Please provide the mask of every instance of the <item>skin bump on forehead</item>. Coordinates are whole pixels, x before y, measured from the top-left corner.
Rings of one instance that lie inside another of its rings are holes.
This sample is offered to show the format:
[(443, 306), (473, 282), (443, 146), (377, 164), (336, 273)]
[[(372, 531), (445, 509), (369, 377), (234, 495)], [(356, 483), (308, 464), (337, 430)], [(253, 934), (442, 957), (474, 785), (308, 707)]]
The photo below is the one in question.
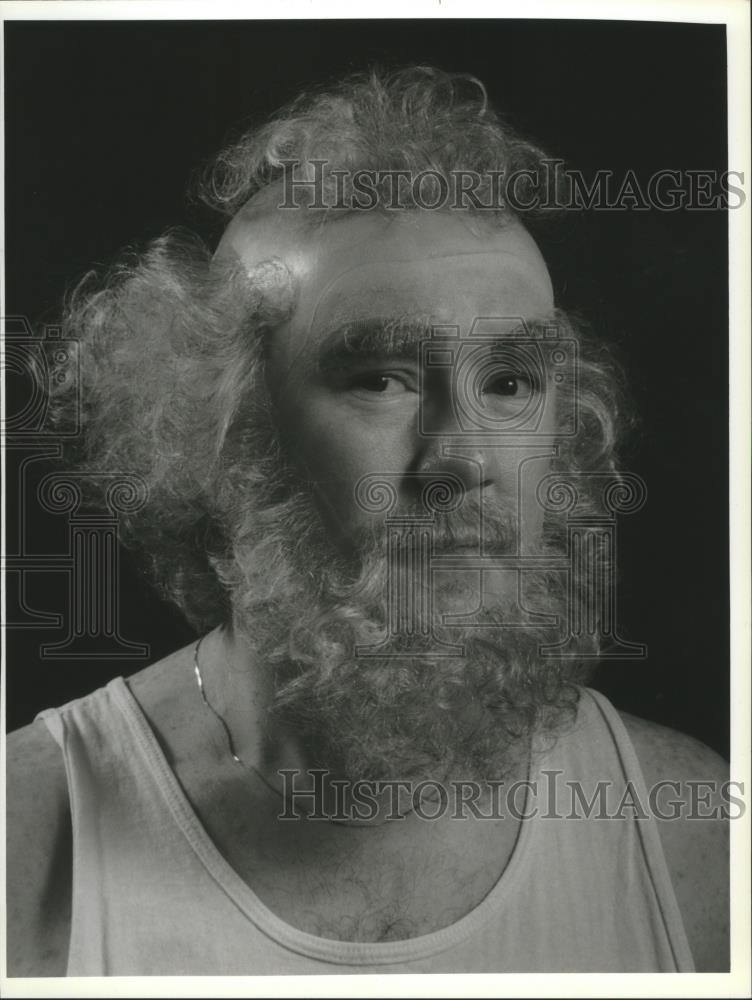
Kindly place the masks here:
[(276, 333), (277, 346), (289, 355), (313, 346), (333, 323), (377, 314), (381, 311), (428, 314), (432, 322), (468, 326), (476, 316), (541, 316), (553, 309), (553, 292), (547, 267), (535, 242), (521, 224), (512, 219), (501, 228), (476, 215), (463, 212), (408, 211), (388, 215), (372, 212), (349, 215), (315, 227), (301, 215), (304, 210), (287, 210), (251, 203), (239, 212), (229, 226), (218, 248), (217, 257), (234, 257), (249, 274), (270, 257), (284, 262), (297, 286), (298, 296), (294, 315)]

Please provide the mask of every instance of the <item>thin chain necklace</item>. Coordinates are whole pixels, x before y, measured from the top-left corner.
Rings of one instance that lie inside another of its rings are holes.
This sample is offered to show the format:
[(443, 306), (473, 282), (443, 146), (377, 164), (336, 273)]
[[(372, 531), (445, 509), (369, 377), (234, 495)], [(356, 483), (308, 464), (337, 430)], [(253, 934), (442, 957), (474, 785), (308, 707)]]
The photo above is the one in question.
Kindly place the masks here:
[[(284, 800), (284, 793), (270, 782), (258, 768), (246, 762), (237, 754), (231, 732), (228, 724), (207, 698), (204, 683), (199, 664), (199, 652), (204, 636), (197, 641), (194, 650), (193, 664), (196, 681), (203, 702), (221, 726), (226, 738), (229, 755), (236, 764), (249, 769), (261, 780), (263, 784), (277, 796)], [(361, 823), (350, 820), (327, 817), (327, 821), (335, 825), (362, 828), (371, 828), (380, 826), (385, 824)], [(402, 818), (414, 811), (414, 807), (402, 815)]]
[(200, 694), (204, 704), (220, 724), (225, 734), (230, 757), (237, 764), (243, 767), (249, 767), (265, 785), (279, 797), (284, 798), (282, 791), (270, 783), (260, 770), (251, 764), (247, 764), (236, 752), (231, 732), (226, 721), (208, 700), (199, 664), (199, 652), (204, 636), (197, 641), (194, 651), (194, 672)]

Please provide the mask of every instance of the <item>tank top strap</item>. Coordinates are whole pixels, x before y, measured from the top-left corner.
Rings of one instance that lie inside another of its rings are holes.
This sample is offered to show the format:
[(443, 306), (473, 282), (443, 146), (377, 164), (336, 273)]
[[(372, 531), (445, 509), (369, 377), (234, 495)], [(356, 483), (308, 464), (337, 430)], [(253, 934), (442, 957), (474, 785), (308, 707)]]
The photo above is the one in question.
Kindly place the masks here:
[[(663, 936), (677, 971), (694, 971), (694, 962), (665, 857), (656, 818), (651, 811), (651, 796), (632, 740), (621, 716), (605, 695), (591, 688), (582, 688), (575, 725), (556, 742), (552, 751), (540, 765), (538, 776), (560, 776), (567, 786), (563, 802), (557, 787), (555, 808), (559, 816), (572, 818), (557, 823), (557, 836), (568, 841), (567, 850), (584, 883), (589, 878), (601, 843), (608, 843), (608, 851), (614, 855), (623, 853), (629, 856), (631, 864), (624, 867), (624, 882), (616, 872), (612, 888), (627, 899), (633, 894), (630, 879), (643, 880), (653, 900), (655, 934)], [(580, 834), (583, 822), (587, 822), (591, 853), (576, 850), (575, 840)], [(598, 835), (608, 829), (608, 837)]]

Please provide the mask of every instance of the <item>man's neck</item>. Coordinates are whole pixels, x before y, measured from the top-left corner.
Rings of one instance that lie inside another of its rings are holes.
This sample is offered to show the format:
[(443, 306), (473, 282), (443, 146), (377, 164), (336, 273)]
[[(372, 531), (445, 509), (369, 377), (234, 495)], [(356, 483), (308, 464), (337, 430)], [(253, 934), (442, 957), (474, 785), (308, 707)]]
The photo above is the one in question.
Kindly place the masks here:
[[(416, 814), (423, 819), (441, 814), (503, 818), (501, 774), (485, 775), (454, 774), (445, 764), (437, 765), (435, 774), (386, 774), (379, 777), (347, 774), (335, 766), (327, 766), (315, 759), (301, 738), (281, 725), (269, 725), (273, 696), (273, 678), (243, 637), (229, 629), (215, 629), (200, 643), (199, 664), (208, 703), (227, 728), (227, 757), (237, 756), (238, 767), (255, 776), (278, 801), (279, 813), (284, 819), (327, 820), (339, 826), (378, 826)], [(503, 786), (527, 779), (529, 755), (527, 745), (504, 763)]]

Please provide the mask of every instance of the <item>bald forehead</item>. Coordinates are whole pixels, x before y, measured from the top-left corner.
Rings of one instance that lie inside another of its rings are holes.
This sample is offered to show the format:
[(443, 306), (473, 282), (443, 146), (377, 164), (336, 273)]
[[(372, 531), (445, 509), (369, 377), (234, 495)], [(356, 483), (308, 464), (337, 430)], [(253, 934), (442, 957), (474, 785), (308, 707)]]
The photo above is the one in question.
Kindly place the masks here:
[(548, 283), (548, 271), (536, 243), (519, 222), (510, 217), (500, 226), (497, 220), (463, 210), (426, 211), (420, 210), (387, 212), (367, 211), (339, 214), (334, 209), (319, 223), (316, 214), (305, 208), (279, 208), (279, 196), (267, 188), (240, 210), (228, 226), (217, 251), (218, 257), (231, 256), (239, 259), (249, 272), (262, 261), (277, 257), (284, 260), (297, 277), (303, 278), (312, 266), (325, 260), (334, 265), (355, 259), (362, 264), (402, 260), (425, 259), (450, 255), (497, 252), (514, 256), (531, 270), (531, 276)]
[(278, 332), (278, 338), (297, 350), (314, 344), (334, 322), (383, 312), (393, 315), (420, 313), (435, 322), (468, 326), (476, 316), (542, 316), (553, 309), (553, 294), (548, 271), (537, 245), (521, 224), (511, 219), (502, 226), (471, 212), (414, 210), (385, 213), (370, 211), (330, 217), (322, 224), (312, 223), (305, 209), (280, 209), (270, 197), (252, 200), (231, 222), (218, 248), (217, 256), (231, 259), (250, 275), (264, 262), (273, 258), (284, 262), (297, 287), (297, 303), (293, 316)]

